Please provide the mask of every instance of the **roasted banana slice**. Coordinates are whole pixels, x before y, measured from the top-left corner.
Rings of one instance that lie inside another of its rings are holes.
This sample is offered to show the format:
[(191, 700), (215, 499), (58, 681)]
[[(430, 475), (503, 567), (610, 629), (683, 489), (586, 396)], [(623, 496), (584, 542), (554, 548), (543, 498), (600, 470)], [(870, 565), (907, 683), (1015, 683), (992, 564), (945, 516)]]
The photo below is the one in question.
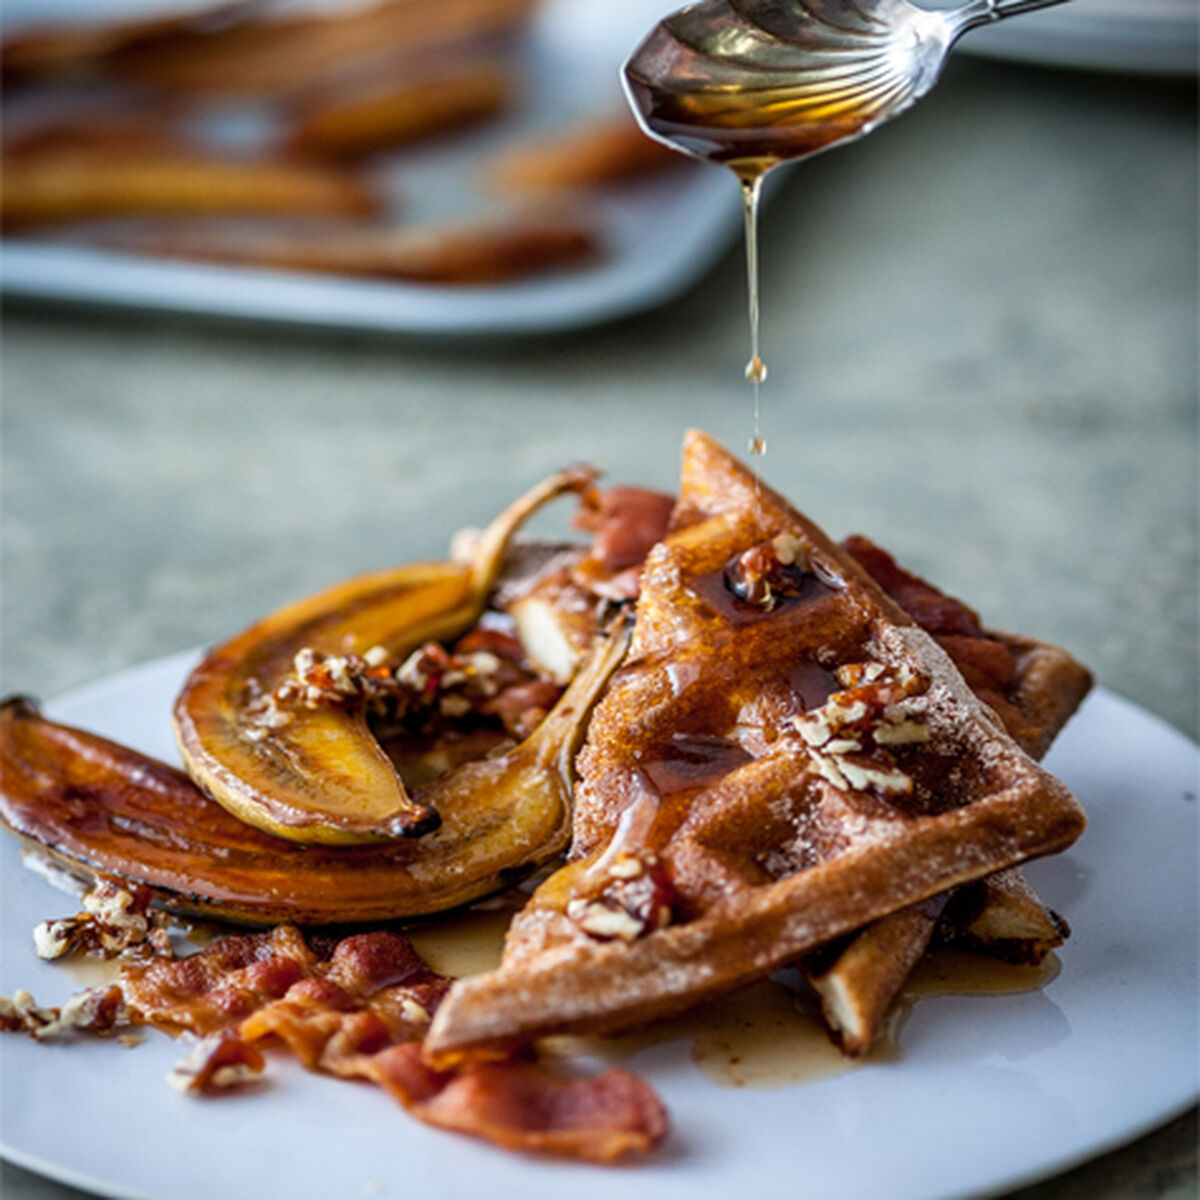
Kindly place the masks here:
[(409, 795), (404, 783), (372, 733), (361, 706), (296, 704), (283, 713), (272, 701), (281, 686), (294, 677), (297, 656), (386, 655), (389, 660), (400, 659), (427, 642), (454, 639), (478, 621), (502, 565), (509, 540), (524, 521), (552, 498), (589, 487), (595, 473), (580, 467), (554, 475), (518, 499), (488, 527), (475, 546), (471, 561), (409, 565), (350, 580), (277, 611), (207, 655), (189, 677), (175, 705), (175, 730), (187, 771), (201, 788), (240, 819), (271, 834), (296, 841), (341, 844), (426, 835), (439, 826), (438, 808)]
[(463, 905), (507, 886), (562, 852), (570, 834), (572, 763), (594, 703), (628, 648), (628, 631), (622, 623), (601, 639), (557, 704), (530, 737), (502, 756), (469, 763), (415, 793), (417, 805), (435, 804), (443, 817), (440, 828), (426, 837), (354, 846), (305, 845), (275, 837), (234, 818), (205, 796), (182, 772), (98, 736), (48, 721), (27, 701), (17, 697), (0, 706), (0, 822), (35, 850), (84, 881), (115, 878), (150, 888), (159, 904), (185, 914), (252, 923), (349, 924), (424, 916)]

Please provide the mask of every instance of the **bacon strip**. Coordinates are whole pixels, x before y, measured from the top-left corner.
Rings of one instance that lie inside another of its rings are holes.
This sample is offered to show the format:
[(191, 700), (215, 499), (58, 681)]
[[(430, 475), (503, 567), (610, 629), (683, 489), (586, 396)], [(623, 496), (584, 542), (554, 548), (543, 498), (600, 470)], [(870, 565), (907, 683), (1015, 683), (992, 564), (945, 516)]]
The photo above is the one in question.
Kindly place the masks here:
[(593, 534), (592, 544), (587, 554), (571, 569), (570, 578), (586, 592), (615, 601), (635, 599), (638, 594), (643, 563), (651, 548), (666, 536), (668, 524), (674, 505), (674, 498), (666, 494), (634, 486), (621, 485), (603, 489), (593, 489), (585, 494), (573, 522), (575, 527)]
[(437, 1072), (423, 1064), (419, 1045), (397, 1045), (354, 1062), (355, 1072), (373, 1080), (390, 1092), (411, 1114), (430, 1125), (474, 1135), (510, 1149), (540, 1152), (604, 1164), (652, 1149), (664, 1139), (669, 1128), (665, 1109), (651, 1089), (628, 1070), (613, 1068), (596, 1077), (581, 1079), (554, 1078), (541, 1063), (514, 1061), (486, 1064), (462, 1071)]
[(121, 971), (120, 984), (128, 1005), (141, 1021), (173, 1033), (188, 1032), (203, 1036), (229, 1029), (267, 1003), (282, 997), (298, 981), (318, 973), (322, 963), (295, 926), (282, 925), (268, 932), (224, 937), (199, 953), (181, 958), (161, 958), (127, 964)]
[(841, 542), (842, 548), (864, 567), (884, 591), (936, 640), (948, 654), (968, 685), (997, 714), (1012, 737), (1022, 744), (1037, 733), (1010, 693), (1018, 671), (1016, 660), (1010, 647), (984, 629), (977, 614), (966, 605), (901, 567), (888, 552), (860, 535), (854, 535)]
[(346, 1075), (344, 1064), (351, 1056), (373, 1052), (394, 1044), (420, 1041), (451, 980), (432, 971), (419, 957), (408, 941), (398, 935), (381, 931), (343, 939), (337, 943), (327, 963), (309, 977), (294, 983), (282, 997), (266, 1005), (238, 1024), (238, 1035), (251, 1042), (274, 1036), (284, 1043), (308, 1069)]
[(635, 486), (619, 485), (603, 489), (594, 489), (584, 496), (573, 523), (575, 527), (595, 534), (589, 555), (602, 567), (613, 572), (642, 563), (650, 549), (666, 535), (668, 524), (674, 505), (674, 496)]
[(935, 635), (955, 635), (972, 638), (987, 637), (976, 613), (960, 601), (947, 595), (926, 581), (902, 568), (888, 552), (861, 535), (853, 535), (843, 541), (840, 546), (865, 568), (880, 587), (926, 630)]

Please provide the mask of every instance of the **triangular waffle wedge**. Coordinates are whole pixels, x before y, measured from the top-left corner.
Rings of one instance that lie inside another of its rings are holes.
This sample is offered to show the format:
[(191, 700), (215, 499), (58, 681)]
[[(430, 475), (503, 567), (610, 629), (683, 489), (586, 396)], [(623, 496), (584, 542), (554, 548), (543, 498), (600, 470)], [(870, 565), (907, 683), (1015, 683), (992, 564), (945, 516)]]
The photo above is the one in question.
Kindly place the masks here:
[(669, 535), (646, 558), (631, 654), (596, 711), (581, 755), (572, 861), (544, 883), (512, 925), (499, 970), (455, 984), (428, 1037), (427, 1058), (442, 1064), (489, 1053), (493, 1044), (562, 1031), (605, 1031), (645, 1022), (757, 978), (871, 921), (1032, 857), (1066, 848), (1084, 828), (1084, 815), (1069, 791), (1030, 760), (968, 688), (946, 654), (834, 543), (704, 434), (691, 433), (685, 444), (682, 488)]
[(976, 950), (1015, 964), (1037, 965), (1069, 935), (1069, 929), (1062, 917), (1045, 906), (1019, 869), (1011, 868), (958, 890), (947, 906), (938, 929), (938, 937), (945, 942), (967, 949)]

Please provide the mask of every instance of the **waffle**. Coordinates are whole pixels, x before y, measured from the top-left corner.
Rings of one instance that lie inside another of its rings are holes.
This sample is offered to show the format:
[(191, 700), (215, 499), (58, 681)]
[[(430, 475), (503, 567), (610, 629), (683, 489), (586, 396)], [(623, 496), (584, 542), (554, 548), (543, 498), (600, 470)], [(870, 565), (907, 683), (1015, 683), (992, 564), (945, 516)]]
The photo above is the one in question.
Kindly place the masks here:
[(1072, 842), (1084, 828), (1084, 815), (1069, 791), (1028, 757), (968, 687), (944, 650), (895, 603), (851, 557), (704, 434), (690, 433), (685, 442), (682, 486), (668, 536), (645, 560), (631, 652), (595, 713), (581, 754), (571, 861), (541, 886), (512, 924), (499, 970), (454, 985), (425, 1044), (428, 1061), (441, 1065), (494, 1053), (497, 1046), (554, 1032), (617, 1030), (673, 1013), (758, 978), (868, 923)]
[[(1062, 943), (1067, 933), (1065, 923), (1043, 905), (1015, 867), (967, 888), (947, 909), (948, 895), (891, 915), (817, 953), (800, 966), (820, 998), (831, 1037), (849, 1055), (868, 1051), (905, 976), (935, 937), (1010, 961), (1034, 965)], [(992, 707), (1018, 745), (1039, 759), (1090, 689), (1090, 673), (1061, 648), (1029, 638), (986, 630), (970, 608), (898, 565), (887, 552), (858, 535), (841, 544), (922, 627), (941, 640), (974, 691)], [(527, 542), (524, 562), (512, 562), (506, 599), (527, 650), (550, 673), (568, 678), (598, 631), (595, 597), (580, 584), (578, 565), (585, 552), (572, 545), (537, 544), (542, 552), (532, 560)]]
[[(949, 894), (890, 915), (812, 955), (799, 966), (820, 1000), (829, 1034), (848, 1056), (868, 1052), (904, 979), (935, 937), (1015, 963), (1038, 963), (1066, 937), (1066, 923), (1042, 905), (1016, 867), (964, 889), (948, 908)], [(888, 553), (862, 537), (852, 537), (841, 544), (916, 621), (944, 643), (977, 694), (991, 706), (1019, 746), (1039, 759), (1091, 687), (1090, 674), (1063, 649), (1028, 638), (985, 630), (974, 611), (898, 565)], [(598, 631), (594, 596), (579, 584), (578, 565), (585, 552), (572, 545), (536, 544), (524, 543), (524, 559), (511, 562), (504, 602), (514, 617), (526, 649), (548, 673), (568, 678)]]
[[(850, 1056), (869, 1051), (904, 978), (935, 937), (1012, 962), (1035, 964), (1062, 943), (1067, 933), (1065, 921), (1043, 906), (1016, 867), (966, 888), (947, 909), (949, 894), (895, 913), (819, 951), (799, 966), (820, 1000), (831, 1038)], [(888, 553), (859, 535), (841, 542), (884, 590), (930, 633), (940, 637), (974, 691), (992, 707), (1016, 742), (1036, 759), (1041, 757), (1092, 686), (1089, 672), (1061, 648), (1026, 637), (986, 630), (973, 610), (898, 565)], [(504, 601), (515, 619), (526, 649), (548, 672), (568, 678), (598, 631), (594, 596), (579, 584), (577, 565), (585, 553), (573, 545), (536, 543), (541, 553), (532, 557), (533, 544), (525, 543), (523, 561), (512, 562)]]

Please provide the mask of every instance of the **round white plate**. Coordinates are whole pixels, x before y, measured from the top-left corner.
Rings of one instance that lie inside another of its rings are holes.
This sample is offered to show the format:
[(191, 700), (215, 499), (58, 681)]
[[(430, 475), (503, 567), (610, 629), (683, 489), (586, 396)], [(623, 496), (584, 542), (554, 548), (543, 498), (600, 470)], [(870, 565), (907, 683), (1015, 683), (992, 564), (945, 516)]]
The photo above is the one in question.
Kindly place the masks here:
[[(1040, 894), (1073, 924), (1058, 976), (1040, 992), (1002, 996), (935, 997), (920, 1001), (900, 1034), (900, 1056), (821, 1080), (772, 1091), (730, 1090), (713, 1085), (693, 1066), (686, 1041), (655, 1046), (630, 1062), (662, 1095), (674, 1120), (670, 1143), (649, 1160), (619, 1172), (527, 1158), (418, 1125), (378, 1089), (306, 1075), (288, 1062), (272, 1060), (267, 1084), (242, 1095), (200, 1101), (175, 1094), (162, 1079), (180, 1050), (157, 1036), (131, 1051), (105, 1040), (46, 1046), (15, 1035), (0, 1037), (0, 1152), (21, 1165), (109, 1196), (180, 1200), (253, 1195), (265, 1200), (430, 1196), (451, 1200), (528, 1200), (529, 1195), (569, 1195), (575, 1200), (609, 1200), (618, 1181), (623, 1200), (684, 1200), (723, 1195), (910, 1200), (992, 1193), (1056, 1172), (1145, 1132), (1193, 1104), (1197, 1096), (1196, 947), (1196, 797), (1200, 756), (1191, 742), (1127, 702), (1099, 691), (1064, 733), (1047, 763), (1075, 790), (1090, 815), (1089, 830), (1070, 852), (1027, 868)], [(193, 656), (188, 653), (126, 672), (48, 706), (50, 714), (173, 760), (168, 708)], [(59, 1003), (73, 988), (62, 968), (35, 960), (29, 933), (38, 920), (74, 911), (70, 900), (19, 864), (15, 843), (0, 843), (0, 995), (26, 986), (44, 1003)]]

